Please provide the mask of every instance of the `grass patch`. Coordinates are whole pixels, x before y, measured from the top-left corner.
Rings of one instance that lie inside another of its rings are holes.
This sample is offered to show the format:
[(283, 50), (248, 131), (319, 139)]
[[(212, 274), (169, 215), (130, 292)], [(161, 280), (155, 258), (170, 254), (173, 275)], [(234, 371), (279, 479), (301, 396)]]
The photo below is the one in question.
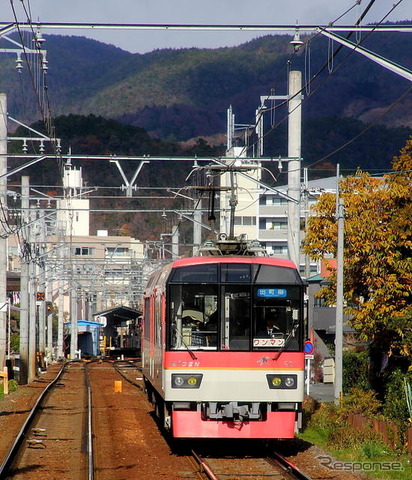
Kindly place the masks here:
[(352, 471), (363, 474), (370, 478), (382, 480), (408, 480), (412, 478), (412, 468), (409, 462), (407, 455), (397, 455), (385, 444), (375, 439), (366, 439), (361, 442), (357, 441), (349, 447), (344, 441), (339, 449), (331, 445), (329, 437), (330, 430), (321, 430), (318, 425), (309, 426), (297, 437), (317, 446), (339, 462), (335, 464), (331, 461), (328, 468), (343, 471)]
[[(18, 388), (18, 383), (14, 380), (9, 380), (8, 383), (9, 394), (17, 390)], [(4, 397), (4, 382), (1, 382), (0, 385), (0, 397)]]

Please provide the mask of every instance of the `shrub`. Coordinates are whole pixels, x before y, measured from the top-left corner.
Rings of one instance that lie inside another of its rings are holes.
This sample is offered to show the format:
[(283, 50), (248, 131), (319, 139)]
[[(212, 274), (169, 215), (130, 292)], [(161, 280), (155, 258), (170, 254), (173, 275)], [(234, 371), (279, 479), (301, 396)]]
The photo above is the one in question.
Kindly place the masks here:
[(342, 425), (337, 414), (337, 406), (332, 403), (322, 403), (319, 408), (319, 409), (315, 411), (308, 422), (308, 426), (314, 429), (321, 435), (327, 438), (331, 432)]
[(347, 395), (344, 396), (338, 411), (338, 416), (341, 421), (347, 421), (348, 417), (350, 413), (357, 413), (369, 417), (373, 417), (378, 414), (382, 406), (380, 401), (376, 397), (376, 393), (372, 391), (365, 391), (360, 388), (352, 388)]
[(401, 437), (401, 441), (406, 441), (406, 430), (411, 424), (407, 403), (404, 381), (405, 378), (411, 385), (412, 381), (412, 373), (404, 373), (398, 369), (393, 372), (389, 377), (387, 382), (385, 391), (383, 412), (385, 416), (391, 419), (398, 426)]
[(351, 426), (345, 425), (331, 432), (328, 437), (328, 445), (333, 448), (340, 449), (352, 449), (366, 451), (370, 454), (377, 450), (375, 446), (379, 445), (380, 447), (379, 451), (383, 450), (381, 435), (371, 429), (355, 429)]
[(20, 350), (20, 336), (17, 334), (12, 334), (11, 337), (11, 344), (10, 346), (12, 351), (17, 352), (21, 351)]
[(302, 406), (302, 414), (303, 412), (302, 425), (304, 429), (308, 424), (312, 416), (315, 412), (317, 409), (319, 405), (317, 401), (313, 398), (310, 396), (305, 396)]
[(343, 371), (342, 382), (343, 392), (345, 393), (349, 392), (351, 388), (358, 388), (366, 391), (370, 389), (369, 376), (369, 365), (368, 352), (364, 351), (360, 352), (350, 350), (345, 352), (344, 350), (342, 359), (343, 363)]

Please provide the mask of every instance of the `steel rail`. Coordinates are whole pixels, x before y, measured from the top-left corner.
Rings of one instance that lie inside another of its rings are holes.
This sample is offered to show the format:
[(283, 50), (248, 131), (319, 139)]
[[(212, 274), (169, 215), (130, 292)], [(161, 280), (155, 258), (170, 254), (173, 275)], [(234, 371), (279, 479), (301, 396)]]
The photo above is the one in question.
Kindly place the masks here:
[[(292, 478), (295, 480), (312, 480), (311, 478), (299, 470), (298, 467), (293, 464), (281, 455), (276, 452), (271, 454), (272, 456), (267, 458), (268, 463), (281, 469), (287, 476)], [(196, 462), (200, 469), (200, 472), (204, 474), (211, 480), (219, 480), (219, 476), (217, 476), (205, 461), (193, 450), (191, 450), (192, 457)]]
[(62, 365), (62, 367), (53, 381), (48, 384), (44, 390), (40, 395), (35, 403), (9, 451), (0, 467), (0, 479), (6, 478), (7, 472), (12, 462), (16, 456), (19, 449), (27, 433), (42, 402), (46, 395), (59, 379), (65, 370), (68, 364), (67, 362)]
[(115, 360), (113, 363), (114, 368), (127, 382), (143, 391), (144, 389), (141, 383), (138, 383), (127, 376), (122, 370), (122, 365), (120, 364), (129, 364), (125, 366), (128, 368), (134, 368), (139, 371), (141, 372), (142, 370), (141, 368), (134, 364), (134, 362), (126, 360)]
[(88, 363), (85, 366), (86, 379), (87, 397), (87, 445), (88, 467), (88, 480), (94, 480), (94, 470), (93, 447), (93, 433), (92, 410), (92, 395), (90, 381), (90, 373), (88, 367)]
[(219, 477), (216, 476), (206, 462), (202, 460), (200, 456), (193, 450), (191, 450), (191, 453), (193, 457), (199, 466), (202, 473), (206, 474), (207, 477), (211, 480), (219, 480)]
[(291, 475), (297, 480), (312, 480), (311, 478), (298, 469), (299, 468), (290, 462), (284, 457), (277, 452), (273, 452), (268, 460), (279, 466), (284, 470)]

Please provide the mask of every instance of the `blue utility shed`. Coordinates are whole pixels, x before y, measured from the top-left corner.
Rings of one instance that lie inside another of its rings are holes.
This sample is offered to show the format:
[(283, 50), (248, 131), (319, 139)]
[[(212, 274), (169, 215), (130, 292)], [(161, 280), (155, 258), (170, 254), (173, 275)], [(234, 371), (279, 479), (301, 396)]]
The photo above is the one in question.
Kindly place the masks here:
[[(94, 321), (82, 320), (77, 320), (78, 330), (78, 348), (81, 352), (81, 357), (88, 356), (97, 356), (100, 352), (99, 344), (100, 330), (102, 328), (102, 324), (98, 322)], [(64, 324), (65, 327), (71, 332), (71, 323), (69, 322)]]

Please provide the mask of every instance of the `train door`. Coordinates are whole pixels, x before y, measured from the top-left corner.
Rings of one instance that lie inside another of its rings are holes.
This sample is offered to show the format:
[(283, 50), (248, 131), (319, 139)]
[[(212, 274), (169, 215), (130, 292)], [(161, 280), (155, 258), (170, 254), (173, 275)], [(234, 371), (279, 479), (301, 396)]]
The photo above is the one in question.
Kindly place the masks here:
[(251, 323), (250, 310), (250, 287), (246, 285), (223, 286), (223, 299), (224, 311), (221, 328), (222, 349), (229, 350), (249, 350), (250, 346), (250, 327)]

